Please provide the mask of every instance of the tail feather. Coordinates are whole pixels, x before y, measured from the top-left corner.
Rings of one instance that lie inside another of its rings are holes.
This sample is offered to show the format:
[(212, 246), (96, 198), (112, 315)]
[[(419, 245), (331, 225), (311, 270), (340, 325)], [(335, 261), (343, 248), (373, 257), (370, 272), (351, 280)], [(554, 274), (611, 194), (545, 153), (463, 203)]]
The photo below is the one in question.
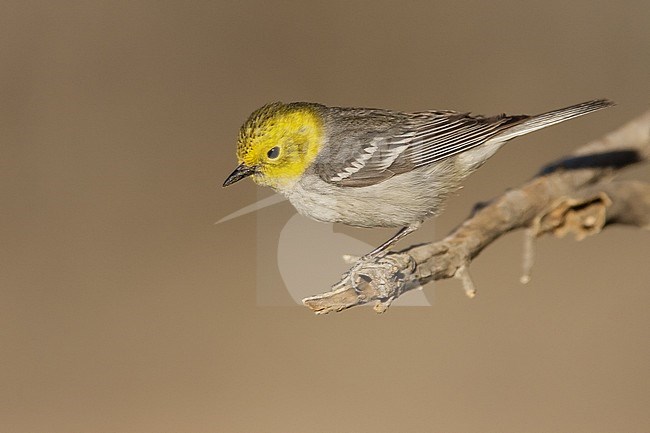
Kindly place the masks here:
[(599, 99), (582, 103), (564, 108), (533, 116), (495, 136), (490, 141), (495, 141), (504, 142), (519, 136), (577, 117), (605, 108), (615, 105), (615, 103), (606, 99)]

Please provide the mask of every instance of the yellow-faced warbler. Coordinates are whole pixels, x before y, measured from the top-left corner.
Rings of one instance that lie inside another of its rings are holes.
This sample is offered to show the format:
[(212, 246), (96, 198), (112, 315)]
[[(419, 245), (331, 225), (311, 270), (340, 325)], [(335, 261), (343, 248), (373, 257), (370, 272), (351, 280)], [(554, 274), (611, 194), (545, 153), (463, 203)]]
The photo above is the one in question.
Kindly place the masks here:
[(330, 107), (314, 103), (298, 102), (286, 104), (278, 102), (266, 105), (253, 112), (240, 129), (237, 146), (238, 166), (224, 182), (224, 188), (250, 175), (257, 184), (268, 186), (287, 197), (299, 213), (324, 222), (338, 222), (359, 227), (403, 227), (397, 234), (365, 257), (378, 257), (399, 240), (419, 227), (422, 221), (439, 213), (445, 198), (458, 189), (462, 180), (480, 166), (510, 139), (613, 105), (610, 101), (602, 99), (587, 102), (533, 116), (523, 115), (486, 117), (451, 111), (425, 111), (409, 113), (380, 109)]

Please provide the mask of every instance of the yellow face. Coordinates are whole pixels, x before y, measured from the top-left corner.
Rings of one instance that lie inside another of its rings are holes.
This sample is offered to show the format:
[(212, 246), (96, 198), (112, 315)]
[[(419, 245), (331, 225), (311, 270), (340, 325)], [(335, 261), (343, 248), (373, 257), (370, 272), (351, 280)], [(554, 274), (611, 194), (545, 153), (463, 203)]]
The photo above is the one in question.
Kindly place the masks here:
[(318, 153), (322, 142), (323, 126), (317, 111), (313, 105), (299, 103), (291, 104), (274, 103), (265, 106), (254, 112), (240, 130), (237, 148), (237, 155), (240, 166), (251, 170), (253, 179), (257, 184), (278, 188), (292, 184), (300, 177), (313, 161)]

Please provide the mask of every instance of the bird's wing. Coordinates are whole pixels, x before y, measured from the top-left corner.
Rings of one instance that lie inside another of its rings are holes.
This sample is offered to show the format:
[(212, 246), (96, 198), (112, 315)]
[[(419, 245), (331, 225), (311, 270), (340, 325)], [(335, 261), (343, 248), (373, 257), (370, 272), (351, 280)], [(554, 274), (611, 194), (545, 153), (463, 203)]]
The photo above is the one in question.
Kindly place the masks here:
[[(502, 115), (488, 118), (450, 111), (429, 111), (408, 114), (400, 118), (397, 123), (379, 132), (369, 133), (364, 137), (354, 137), (356, 144), (350, 143), (337, 146), (327, 159), (325, 170), (321, 169), (318, 174), (326, 181), (339, 186), (360, 187), (379, 183), (395, 175), (442, 160), (480, 145), (497, 134), (525, 120), (529, 116), (508, 116)], [(341, 134), (340, 140), (344, 140), (345, 135)]]

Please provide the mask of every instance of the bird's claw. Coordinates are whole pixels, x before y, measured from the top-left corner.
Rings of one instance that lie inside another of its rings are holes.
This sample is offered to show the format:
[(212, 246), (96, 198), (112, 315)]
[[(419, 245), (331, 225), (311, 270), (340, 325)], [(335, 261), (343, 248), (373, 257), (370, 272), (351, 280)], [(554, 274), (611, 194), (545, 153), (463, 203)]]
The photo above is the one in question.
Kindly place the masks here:
[(354, 288), (358, 296), (366, 299), (371, 298), (385, 301), (385, 310), (393, 299), (399, 296), (400, 292), (404, 285), (405, 281), (405, 275), (403, 271), (414, 265), (413, 259), (409, 255), (403, 254), (388, 254), (377, 257), (367, 256), (360, 258), (348, 272), (343, 276), (350, 287)]

